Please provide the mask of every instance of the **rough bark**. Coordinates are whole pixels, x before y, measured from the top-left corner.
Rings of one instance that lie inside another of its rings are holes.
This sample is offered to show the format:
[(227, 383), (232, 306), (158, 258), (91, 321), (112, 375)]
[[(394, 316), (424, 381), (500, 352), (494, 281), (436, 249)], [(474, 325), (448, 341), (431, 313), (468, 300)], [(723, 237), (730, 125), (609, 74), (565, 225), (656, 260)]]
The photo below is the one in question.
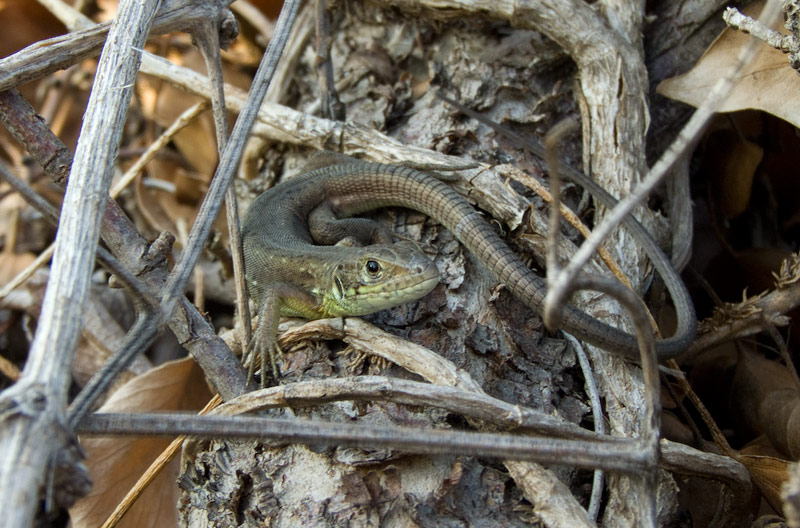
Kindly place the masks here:
[[(347, 1), (332, 8), (332, 50), (336, 85), (347, 110), (347, 121), (371, 126), (406, 144), (469, 157), (491, 164), (511, 163), (536, 177), (543, 174), (542, 162), (512, 148), (504, 138), (460, 116), (431, 93), (438, 88), (519, 132), (539, 138), (562, 116), (580, 116), (584, 124), (584, 145), (566, 145), (567, 153), (576, 165), (582, 157), (597, 177), (623, 194), (644, 174), (648, 83), (640, 34), (643, 22), (624, 8), (579, 12), (585, 17), (613, 14), (601, 25), (621, 39), (599, 47), (603, 53), (571, 59), (561, 46), (573, 51), (581, 46), (569, 41), (569, 24), (552, 36), (558, 43), (525, 25), (525, 12), (510, 24), (493, 16), (463, 16), (464, 4), (404, 4), (400, 10)], [(181, 505), (185, 526), (201, 520), (212, 525), (256, 526), (268, 515), (275, 526), (288, 526), (303, 522), (324, 526), (352, 522), (369, 526), (420, 524), (527, 525), (535, 513), (550, 526), (584, 522), (528, 494), (537, 477), (521, 468), (508, 467), (510, 478), (496, 464), (453, 457), (421, 458), (397, 453), (326, 450), (247, 443), (201, 442), (184, 452)], [(573, 355), (564, 342), (546, 335), (538, 317), (493, 283), (489, 275), (446, 233), (420, 215), (391, 211), (377, 216), (434, 251), (443, 278), (441, 286), (425, 300), (369, 318), (439, 353), (469, 373), (491, 395), (579, 421), (588, 413)], [(637, 370), (598, 351), (607, 414), (619, 435), (636, 432), (641, 386)], [(410, 374), (398, 368), (366, 363), (348, 364), (335, 342), (297, 349), (286, 357), (295, 378), (376, 372), (402, 377)], [(344, 404), (297, 412), (306, 418), (447, 426), (459, 418), (436, 412), (377, 404), (355, 407)], [(543, 203), (524, 189), (496, 181), (503, 169), (484, 174), (491, 191), (473, 180), (464, 187), (477, 197), (513, 202), (520, 194), (533, 201), (530, 226), (523, 225), (509, 238), (523, 253), (544, 236)], [(300, 57), (286, 104), (305, 111), (317, 111), (319, 97), (311, 49), (290, 54)], [(634, 522), (636, 492), (624, 479), (614, 478), (605, 525), (625, 525)], [(645, 277), (646, 267), (625, 235), (611, 245), (635, 283)], [(675, 516), (675, 485), (665, 473), (660, 491), (660, 523)], [(327, 147), (384, 159), (392, 155), (362, 144), (336, 143), (341, 136), (331, 134)], [(581, 500), (588, 475), (559, 467), (557, 474)], [(268, 159), (286, 156), (288, 168), (300, 166), (305, 155), (279, 144), (269, 144)], [(602, 301), (588, 308), (597, 314), (617, 314), (617, 308)], [(250, 199), (264, 188), (263, 177), (252, 182)], [(522, 207), (503, 219), (520, 218), (526, 211)], [(212, 481), (224, 483), (216, 494), (208, 482)], [(227, 460), (225, 468), (214, 467), (219, 459)], [(541, 24), (541, 11), (529, 17)], [(215, 479), (203, 477), (210, 467)], [(551, 492), (554, 501), (564, 490)], [(574, 206), (581, 196), (569, 196)]]

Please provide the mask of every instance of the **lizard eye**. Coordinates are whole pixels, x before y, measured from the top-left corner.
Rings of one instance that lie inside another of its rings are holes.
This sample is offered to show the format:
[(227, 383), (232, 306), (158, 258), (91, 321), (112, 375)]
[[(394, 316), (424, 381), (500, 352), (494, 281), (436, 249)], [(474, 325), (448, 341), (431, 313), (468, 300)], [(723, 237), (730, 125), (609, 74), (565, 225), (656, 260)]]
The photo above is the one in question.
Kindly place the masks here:
[(367, 272), (373, 275), (374, 275), (380, 272), (381, 268), (380, 264), (377, 261), (373, 260), (368, 260), (366, 263), (366, 268)]

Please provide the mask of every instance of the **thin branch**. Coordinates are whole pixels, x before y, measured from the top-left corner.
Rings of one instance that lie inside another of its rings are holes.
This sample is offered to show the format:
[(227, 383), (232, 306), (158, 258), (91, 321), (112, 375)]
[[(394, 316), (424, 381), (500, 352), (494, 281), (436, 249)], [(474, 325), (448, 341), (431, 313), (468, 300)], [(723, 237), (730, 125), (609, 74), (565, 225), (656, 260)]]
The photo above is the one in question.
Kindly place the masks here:
[[(661, 407), (659, 390), (660, 384), (655, 348), (655, 340), (643, 301), (630, 289), (613, 280), (597, 278), (590, 279), (579, 278), (574, 281), (572, 287), (567, 282), (563, 287), (570, 287), (570, 291), (565, 292), (566, 299), (579, 289), (589, 289), (606, 293), (613, 296), (626, 310), (632, 319), (639, 348), (645, 388), (645, 407), (642, 418), (641, 433), (642, 450), (650, 456), (650, 464), (645, 471), (634, 479), (641, 487), (641, 500), (637, 503), (639, 524), (655, 527), (656, 520), (656, 465), (659, 458), (659, 440)], [(545, 142), (547, 158), (551, 173), (551, 185), (553, 200), (550, 215), (548, 235), (548, 288), (553, 288), (554, 278), (559, 275), (559, 270), (556, 240), (560, 229), (561, 180), (560, 175), (560, 165), (557, 147), (564, 136), (576, 125), (573, 121), (561, 121), (549, 132)], [(549, 303), (546, 296), (543, 313), (546, 324), (557, 325), (563, 305)]]
[(316, 26), (316, 58), (315, 63), (322, 101), (322, 115), (327, 118), (339, 121), (345, 121), (345, 107), (339, 99), (334, 80), (333, 63), (330, 56), (330, 48), (331, 42), (327, 0), (315, 0)]
[(112, 199), (117, 198), (122, 191), (142, 172), (146, 164), (156, 157), (159, 151), (165, 147), (173, 140), (174, 136), (189, 124), (200, 114), (207, 109), (207, 103), (203, 101), (188, 108), (174, 121), (170, 125), (156, 140), (151, 143), (137, 160), (131, 165), (117, 182), (112, 187), (110, 191), (110, 195)]
[[(128, 492), (124, 498), (118, 503), (114, 510), (104, 522), (100, 528), (114, 528), (118, 524), (147, 488), (181, 449), (187, 437), (184, 434), (174, 439), (170, 444), (150, 465)], [(208, 414), (213, 409), (220, 404), (222, 400), (217, 395), (209, 401), (209, 403), (197, 414), (202, 415)]]
[(521, 432), (606, 443), (622, 444), (625, 439), (599, 435), (536, 410), (510, 404), (481, 393), (477, 393), (457, 388), (378, 376), (361, 376), (352, 378), (335, 378), (292, 383), (249, 392), (219, 406), (213, 413), (217, 415), (236, 415), (289, 406), (294, 408), (319, 405), (323, 403), (337, 401), (388, 401), (400, 404), (438, 408), (475, 420)]
[(785, 35), (773, 29), (759, 21), (743, 14), (737, 8), (728, 7), (723, 14), (723, 18), (728, 26), (734, 29), (753, 36), (753, 37), (762, 41), (771, 47), (784, 53), (791, 53), (794, 39), (791, 35)]
[[(565, 338), (570, 342), (576, 355), (585, 380), (586, 390), (590, 400), (595, 433), (602, 435), (606, 434), (605, 422), (600, 395), (598, 390), (593, 371), (588, 356), (578, 340), (573, 336), (567, 333), (564, 333)], [(600, 509), (603, 488), (604, 474), (601, 470), (595, 470), (594, 474), (589, 506), (586, 511), (592, 520), (596, 520)]]
[[(160, 313), (157, 305), (143, 284), (102, 247), (97, 247), (97, 259), (115, 276), (116, 280), (126, 287), (133, 300), (137, 316), (135, 323), (128, 332), (119, 352), (114, 355), (91, 379), (83, 388), (70, 406), (68, 422), (71, 428), (90, 410), (93, 405), (110, 387), (113, 382), (131, 363), (139, 352), (149, 346), (155, 339), (159, 329), (158, 324)], [(58, 212), (23, 181), (12, 173), (0, 162), (0, 177), (5, 180), (45, 217), (54, 226), (58, 224)]]
[(607, 445), (600, 452), (588, 453), (577, 440), (524, 437), (499, 434), (389, 426), (370, 426), (358, 424), (242, 416), (198, 416), (191, 414), (171, 414), (168, 421), (158, 414), (111, 414), (99, 413), (86, 417), (79, 427), (80, 434), (143, 435), (175, 436), (182, 434), (212, 438), (248, 438), (269, 439), (289, 443), (348, 446), (372, 449), (389, 448), (424, 454), (451, 454), (456, 452), (463, 456), (489, 457), (494, 459), (558, 461), (559, 465), (593, 469), (599, 467), (606, 470), (636, 475), (648, 466), (648, 456), (634, 456), (628, 446)]
[[(0, 92), (40, 78), (98, 55), (106, 40), (111, 23), (108, 22), (35, 43), (7, 57), (0, 59)], [(176, 31), (189, 31), (197, 24), (203, 24), (209, 19), (217, 19), (220, 11), (225, 9), (230, 0), (213, 0), (205, 2), (198, 2), (191, 0), (161, 0), (158, 4), (158, 10), (154, 20), (151, 16), (151, 36)], [(75, 26), (82, 26), (85, 21), (78, 17), (70, 17), (62, 4), (59, 14)]]
[[(705, 101), (696, 111), (673, 143), (649, 172), (647, 176), (634, 192), (620, 200), (617, 206), (596, 226), (591, 235), (578, 250), (571, 261), (553, 281), (553, 286), (548, 290), (546, 302), (555, 305), (563, 305), (566, 301), (569, 283), (575, 279), (595, 251), (608, 235), (652, 190), (673, 168), (678, 161), (694, 143), (701, 132), (732, 89), (736, 78), (754, 56), (759, 44), (754, 40), (744, 46), (736, 63), (725, 77), (721, 78), (710, 91)], [(778, 0), (769, 0), (764, 8), (760, 20), (770, 20), (777, 16), (780, 7)]]
[(713, 527), (749, 526), (750, 508), (752, 492), (752, 483), (749, 473), (743, 465), (732, 458), (715, 454), (698, 451), (688, 446), (666, 440), (661, 440), (662, 465), (665, 469), (685, 475), (718, 481), (724, 484), (722, 499), (713, 523)]
[(722, 343), (762, 332), (770, 325), (783, 326), (789, 323), (789, 318), (785, 315), (793, 309), (800, 305), (800, 282), (791, 284), (787, 284), (780, 288), (767, 294), (748, 301), (750, 307), (737, 318), (715, 324), (713, 329), (698, 336), (689, 349), (675, 359), (679, 361), (695, 356), (703, 351)]
[(283, 6), (275, 28), (275, 32), (254, 79), (244, 108), (238, 117), (211, 184), (197, 213), (197, 220), (192, 227), (187, 244), (166, 285), (161, 300), (162, 311), (169, 317), (183, 292), (191, 271), (204, 245), (220, 207), (221, 202), (229, 187), (251, 128), (296, 16), (300, 0), (289, 0)]
[[(218, 21), (211, 20), (194, 29), (192, 35), (205, 61), (212, 87), (211, 96), (218, 155), (222, 160), (228, 142), (228, 125), (225, 105), (224, 86), (220, 48), (228, 48), (229, 40), (239, 31), (236, 21), (231, 12), (226, 12), (225, 17)], [(237, 314), (244, 344), (249, 343), (252, 336), (251, 318), (245, 281), (244, 260), (239, 219), (238, 199), (233, 185), (229, 185), (225, 194), (226, 216), (234, 276)], [(216, 212), (213, 218), (203, 218), (198, 214), (196, 222), (210, 224), (215, 220)], [(250, 104), (258, 105), (257, 101), (251, 99)], [(244, 141), (240, 147), (240, 153), (245, 147)], [(225, 41), (220, 41), (220, 34), (224, 35)], [(186, 240), (184, 248), (190, 243)], [(200, 273), (198, 268), (195, 273)]]
[[(223, 398), (229, 399), (241, 393), (245, 388), (245, 376), (240, 363), (220, 339), (206, 319), (185, 298), (181, 300), (183, 310), (178, 310), (170, 321), (170, 327), (183, 346), (187, 348), (203, 369), (206, 376)], [(108, 200), (101, 234), (106, 245), (133, 273), (146, 281), (153, 296), (162, 290), (168, 272), (166, 254), (171, 250), (172, 240), (171, 235), (162, 233), (157, 240), (150, 243), (144, 239), (116, 202)], [(65, 180), (72, 163), (72, 154), (52, 132), (20, 94), (13, 90), (0, 93), (0, 116), (15, 139), (21, 143), (53, 181)]]

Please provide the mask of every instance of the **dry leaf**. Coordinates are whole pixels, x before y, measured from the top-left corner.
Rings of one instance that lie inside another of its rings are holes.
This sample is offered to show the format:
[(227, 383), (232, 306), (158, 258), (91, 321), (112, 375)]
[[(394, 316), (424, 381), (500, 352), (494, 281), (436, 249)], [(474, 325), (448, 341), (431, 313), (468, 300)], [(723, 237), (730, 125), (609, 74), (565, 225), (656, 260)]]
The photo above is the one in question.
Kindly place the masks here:
[[(786, 120), (796, 126), (800, 126), (800, 83), (797, 72), (789, 66), (786, 55), (762, 43), (756, 56), (721, 107), (719, 112), (730, 112), (748, 109), (762, 110)], [(658, 93), (696, 107), (700, 105), (719, 78), (727, 75), (732, 64), (736, 61), (741, 48), (751, 37), (739, 31), (726, 29), (712, 44), (689, 72), (663, 81), (657, 88)], [(764, 2), (756, 2), (742, 12), (751, 16), (757, 16)], [(780, 20), (772, 29), (788, 34)]]
[[(80, 440), (87, 453), (87, 464), (93, 484), (92, 492), (69, 510), (73, 528), (95, 528), (103, 522), (145, 470), (170, 442), (171, 438), (121, 437), (104, 437), (94, 436)], [(202, 408), (211, 397), (201, 370), (191, 358), (167, 363), (133, 379), (110, 396), (99, 412), (129, 412), (196, 411)], [(119, 526), (143, 528), (176, 526), (178, 489), (175, 481), (179, 467), (177, 458), (155, 480), (123, 519)]]
[(31, 2), (27, 0), (2, 0), (0, 4), (0, 27), (3, 37), (0, 41), (0, 57), (5, 57), (35, 42), (64, 33), (65, 28), (49, 11), (37, 2)]
[(719, 203), (722, 213), (728, 218), (734, 218), (745, 211), (750, 201), (750, 197), (755, 171), (763, 157), (763, 149), (758, 145), (729, 130), (719, 130), (710, 135), (707, 142), (703, 165), (707, 174), (711, 177), (713, 195)]
[[(146, 173), (150, 180), (146, 181), (141, 177), (136, 180), (134, 188), (138, 209), (154, 232), (165, 231), (179, 233), (178, 223), (183, 222), (190, 226), (193, 222), (200, 202), (189, 204), (177, 197), (175, 181), (179, 179), (188, 178), (188, 176), (178, 176), (178, 174), (186, 174), (186, 171), (170, 160), (153, 160), (148, 165)], [(197, 188), (207, 188), (204, 183)]]
[(252, 4), (265, 14), (268, 17), (273, 18), (277, 18), (281, 8), (283, 2), (276, 0), (250, 0), (251, 5)]
[(18, 275), (22, 271), (26, 268), (36, 259), (36, 255), (29, 252), (20, 253), (0, 252), (0, 285), (5, 285)]
[(733, 382), (731, 403), (736, 417), (744, 427), (757, 433), (766, 435), (772, 445), (780, 452), (793, 459), (800, 458), (800, 394), (791, 374), (783, 364), (768, 360), (758, 354), (745, 350), (740, 356)]
[(752, 479), (759, 489), (763, 497), (775, 511), (780, 512), (782, 507), (781, 488), (783, 483), (788, 480), (788, 467), (790, 462), (776, 457), (768, 456), (743, 454), (744, 450), (736, 456), (736, 459), (745, 466), (750, 474)]

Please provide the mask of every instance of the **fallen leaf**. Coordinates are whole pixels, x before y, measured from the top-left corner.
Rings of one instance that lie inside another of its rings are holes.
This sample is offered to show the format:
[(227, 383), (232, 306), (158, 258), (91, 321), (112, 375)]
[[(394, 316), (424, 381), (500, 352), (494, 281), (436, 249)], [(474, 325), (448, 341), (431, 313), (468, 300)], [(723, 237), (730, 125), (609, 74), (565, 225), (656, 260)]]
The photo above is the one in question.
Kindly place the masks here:
[(740, 356), (733, 382), (731, 404), (737, 420), (750, 431), (766, 435), (772, 446), (788, 458), (797, 459), (800, 455), (800, 394), (791, 374), (783, 364), (768, 360), (759, 354), (745, 350)]
[[(718, 112), (730, 112), (748, 109), (762, 110), (786, 120), (796, 126), (800, 126), (800, 82), (797, 72), (790, 67), (786, 55), (761, 42), (757, 55), (745, 71)], [(689, 72), (663, 81), (656, 90), (660, 94), (696, 107), (702, 103), (711, 89), (719, 79), (727, 74), (732, 64), (737, 60), (741, 48), (752, 36), (727, 28), (712, 44)], [(742, 11), (747, 15), (756, 16), (763, 6), (763, 2), (757, 2)], [(784, 34), (789, 34), (780, 21), (772, 28)]]
[(27, 0), (5, 0), (0, 2), (0, 30), (4, 36), (0, 41), (0, 57), (5, 57), (35, 42), (61, 34), (66, 31), (63, 25), (44, 7), (37, 2), (31, 2)]
[[(91, 436), (80, 440), (87, 453), (87, 465), (93, 484), (92, 492), (69, 510), (73, 528), (94, 528), (100, 526), (155, 458), (167, 447), (172, 439), (164, 437), (109, 437)], [(135, 412), (196, 411), (201, 409), (211, 397), (201, 370), (191, 358), (167, 363), (133, 379), (110, 396), (98, 412)], [(174, 459), (146, 490), (118, 526), (143, 528), (176, 526), (178, 521), (177, 510), (178, 488), (175, 481), (179, 470), (179, 459)]]
[(745, 449), (734, 457), (746, 467), (754, 482), (757, 486), (763, 497), (774, 510), (780, 512), (782, 507), (781, 488), (784, 482), (788, 481), (788, 467), (790, 462), (773, 456), (755, 455), (745, 454)]
[(718, 200), (722, 213), (728, 218), (735, 218), (746, 210), (750, 201), (752, 186), (755, 172), (763, 157), (763, 149), (758, 145), (729, 130), (719, 130), (710, 135), (707, 141), (703, 165), (711, 180), (713, 196)]

